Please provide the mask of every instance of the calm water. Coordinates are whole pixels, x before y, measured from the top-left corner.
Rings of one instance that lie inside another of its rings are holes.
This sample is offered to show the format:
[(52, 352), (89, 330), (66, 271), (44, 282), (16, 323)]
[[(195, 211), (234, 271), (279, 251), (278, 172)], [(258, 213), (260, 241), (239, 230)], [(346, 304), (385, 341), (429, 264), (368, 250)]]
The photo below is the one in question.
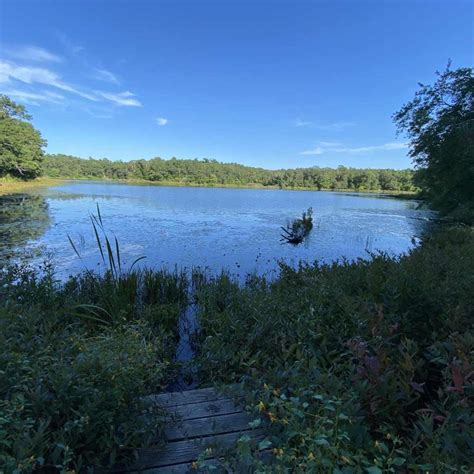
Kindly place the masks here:
[[(301, 260), (309, 262), (317, 260), (326, 262), (344, 258), (368, 257), (368, 252), (383, 251), (399, 255), (411, 248), (428, 228), (432, 213), (416, 209), (417, 202), (388, 198), (378, 195), (301, 191), (260, 190), (142, 186), (88, 182), (70, 182), (35, 194), (0, 196), (0, 255), (10, 254), (16, 250), (17, 255), (36, 254), (41, 250), (51, 253), (59, 274), (64, 276), (86, 267), (100, 269), (100, 260), (88, 215), (99, 205), (108, 232), (119, 239), (123, 261), (130, 263), (138, 257), (146, 255), (145, 265), (155, 267), (208, 267), (213, 273), (223, 268), (240, 275), (255, 271), (261, 273), (276, 272), (278, 259), (294, 265)], [(314, 228), (308, 239), (301, 245), (295, 246), (280, 243), (280, 227), (311, 206), (314, 211)], [(76, 256), (67, 239), (68, 233), (76, 244), (82, 256), (82, 261)]]

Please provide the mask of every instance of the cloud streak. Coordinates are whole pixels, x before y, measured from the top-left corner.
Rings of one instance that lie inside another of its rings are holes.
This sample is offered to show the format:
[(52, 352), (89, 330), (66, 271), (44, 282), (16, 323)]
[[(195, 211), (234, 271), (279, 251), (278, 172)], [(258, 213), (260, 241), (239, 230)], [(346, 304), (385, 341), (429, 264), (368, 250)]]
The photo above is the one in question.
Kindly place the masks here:
[(354, 154), (369, 153), (379, 151), (389, 151), (405, 149), (409, 146), (406, 143), (390, 142), (379, 145), (374, 145), (358, 147), (348, 147), (340, 146), (340, 144), (332, 142), (319, 142), (315, 148), (300, 152), (299, 155), (321, 155), (325, 153), (339, 153)]
[(300, 119), (296, 119), (294, 122), (294, 126), (297, 127), (307, 127), (312, 125), (313, 123), (310, 121), (305, 121)]
[(38, 67), (20, 66), (12, 62), (2, 61), (0, 59), (0, 83), (9, 83), (15, 80), (30, 85), (37, 83), (44, 85), (53, 87), (69, 93), (75, 94), (91, 101), (98, 101), (99, 99), (87, 92), (82, 91), (75, 87), (64, 82), (58, 74), (48, 69)]
[(324, 124), (320, 124), (310, 121), (303, 120), (299, 118), (293, 122), (294, 127), (305, 128), (310, 128), (325, 131), (333, 132), (337, 132), (342, 131), (348, 128), (356, 125), (355, 122), (345, 121), (336, 122)]
[[(57, 89), (75, 95), (92, 102), (98, 102), (105, 101), (120, 107), (138, 107), (143, 106), (133, 93), (129, 91), (119, 92), (113, 92), (98, 90), (90, 90), (68, 83), (62, 79), (62, 77), (54, 71), (43, 67), (19, 65), (11, 61), (0, 60), (0, 87), (5, 90), (5, 85), (10, 86), (14, 85), (17, 93), (17, 97), (21, 98), (20, 91), (17, 87), (18, 83), (26, 84), (31, 87), (37, 84)], [(23, 99), (28, 100), (27, 94), (37, 94), (37, 91), (23, 91)]]
[(120, 81), (116, 75), (110, 71), (106, 69), (96, 68), (94, 68), (93, 76), (95, 79), (117, 85), (121, 84), (120, 83)]
[(158, 117), (156, 120), (157, 125), (160, 126), (164, 126), (168, 124), (169, 122), (169, 120), (165, 118), (161, 117)]
[(135, 98), (135, 94), (128, 91), (123, 92), (119, 93), (114, 93), (99, 91), (94, 91), (97, 95), (119, 106), (125, 106), (140, 107), (143, 105)]
[(31, 92), (13, 89), (7, 89), (2, 91), (5, 94), (9, 96), (30, 104), (36, 105), (40, 105), (40, 103), (48, 103), (59, 104), (63, 103), (65, 99), (63, 95), (48, 91)]
[(35, 46), (24, 46), (20, 47), (7, 48), (5, 51), (8, 56), (18, 59), (34, 62), (46, 62), (59, 63), (63, 61), (63, 58), (43, 48)]

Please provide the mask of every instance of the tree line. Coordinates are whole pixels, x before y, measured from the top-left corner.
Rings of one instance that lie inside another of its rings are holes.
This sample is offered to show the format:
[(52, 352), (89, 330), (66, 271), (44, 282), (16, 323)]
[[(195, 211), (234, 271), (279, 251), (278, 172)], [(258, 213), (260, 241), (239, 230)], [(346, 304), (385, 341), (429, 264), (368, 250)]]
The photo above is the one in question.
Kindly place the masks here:
[(205, 186), (250, 186), (288, 188), (307, 188), (311, 189), (409, 191), (414, 191), (413, 170), (370, 169), (359, 169), (343, 167), (333, 168), (321, 168), (317, 167), (292, 169), (270, 170), (231, 163), (223, 163), (213, 160), (179, 160), (175, 158), (165, 160), (157, 157), (149, 160), (137, 160), (128, 162), (114, 161), (106, 159), (83, 159), (58, 153), (57, 155), (46, 155), (43, 165), (44, 174), (51, 177), (103, 179), (143, 180), (166, 184), (175, 184)]

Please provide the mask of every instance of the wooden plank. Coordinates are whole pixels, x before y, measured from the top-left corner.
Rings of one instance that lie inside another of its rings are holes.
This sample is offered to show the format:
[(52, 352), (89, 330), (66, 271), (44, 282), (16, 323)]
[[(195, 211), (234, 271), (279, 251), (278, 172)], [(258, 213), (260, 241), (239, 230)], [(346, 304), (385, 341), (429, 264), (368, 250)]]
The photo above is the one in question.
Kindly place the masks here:
[(165, 430), (165, 434), (168, 441), (199, 437), (239, 431), (248, 430), (251, 419), (246, 413), (240, 412), (237, 413), (187, 420), (182, 422), (178, 421), (174, 424), (171, 423)]
[(144, 470), (140, 471), (140, 474), (201, 474), (205, 472), (209, 472), (209, 467), (213, 467), (216, 473), (221, 472), (217, 470), (217, 469), (221, 463), (215, 459), (209, 459), (201, 463), (200, 469), (195, 469), (192, 463), (182, 463), (168, 466), (149, 469)]
[[(208, 447), (220, 450), (232, 447), (243, 434), (247, 434), (258, 442), (264, 438), (264, 433), (260, 430), (251, 430), (244, 432), (230, 433), (216, 436), (212, 436), (200, 439), (170, 442), (162, 450), (144, 449), (138, 450), (138, 460), (125, 470), (119, 469), (122, 472), (130, 472), (152, 468), (172, 466), (177, 464), (190, 463), (196, 460), (199, 455)], [(212, 458), (212, 452), (210, 452), (208, 458)]]
[(230, 397), (219, 393), (213, 388), (207, 388), (203, 389), (198, 389), (180, 392), (166, 393), (155, 395), (151, 395), (145, 398), (165, 408), (167, 407), (204, 402), (209, 401), (214, 401), (224, 399), (228, 399)]
[(184, 421), (187, 420), (235, 413), (242, 412), (242, 409), (238, 408), (232, 400), (228, 399), (219, 400), (208, 402), (204, 402), (192, 404), (180, 405), (172, 408), (168, 410), (172, 418)]
[[(184, 463), (161, 467), (147, 469), (140, 471), (140, 474), (197, 474), (206, 472), (209, 472), (209, 467), (214, 467), (214, 469), (218, 468), (221, 464), (219, 460), (213, 459), (208, 459), (202, 463), (199, 469), (195, 470), (192, 463)], [(273, 455), (271, 450), (264, 450), (259, 453), (259, 459), (267, 463), (271, 462)], [(244, 472), (249, 473), (253, 472), (250, 466), (245, 469), (240, 469), (235, 472)], [(217, 470), (214, 472), (222, 472)]]

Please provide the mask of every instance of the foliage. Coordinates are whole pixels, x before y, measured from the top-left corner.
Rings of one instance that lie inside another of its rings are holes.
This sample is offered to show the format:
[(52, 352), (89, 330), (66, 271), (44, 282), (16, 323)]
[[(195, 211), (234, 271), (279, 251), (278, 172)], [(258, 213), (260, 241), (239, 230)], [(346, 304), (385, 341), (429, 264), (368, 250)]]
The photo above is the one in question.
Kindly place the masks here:
[[(164, 272), (128, 272), (115, 277), (109, 271), (101, 276), (89, 272), (72, 277), (62, 285), (56, 282), (52, 271), (47, 265), (41, 272), (23, 267), (10, 267), (0, 274), (0, 444), (0, 472), (47, 472), (86, 469), (89, 465), (104, 466), (129, 458), (134, 448), (160, 441), (160, 417), (155, 408), (146, 406), (140, 397), (161, 391), (173, 375), (177, 319), (186, 301), (186, 288), (180, 275)], [(147, 409), (154, 411), (153, 416), (143, 416)]]
[(274, 472), (469, 472), (474, 458), (474, 292), (474, 235), (471, 229), (450, 229), (429, 239), (408, 255), (397, 258), (375, 254), (371, 260), (345, 261), (328, 265), (302, 265), (297, 270), (282, 265), (280, 278), (273, 282), (251, 275), (243, 287), (226, 276), (198, 284), (198, 301), (200, 308), (199, 361), (202, 379), (208, 382), (241, 383), (242, 394), (255, 414), (254, 426), (268, 424), (274, 457), (273, 466), (256, 465), (255, 470)]
[(214, 160), (183, 160), (154, 158), (150, 160), (139, 160), (126, 162), (92, 159), (87, 160), (65, 155), (46, 155), (43, 167), (46, 175), (52, 177), (84, 178), (95, 179), (118, 179), (145, 180), (163, 184), (171, 184), (209, 186), (251, 186), (306, 189), (348, 190), (363, 191), (372, 190), (395, 191), (415, 191), (412, 181), (412, 170), (371, 169), (357, 169), (342, 167), (336, 169), (315, 167), (272, 171), (260, 168), (255, 168), (233, 163), (220, 163)]
[(0, 177), (9, 175), (26, 180), (34, 178), (40, 174), (41, 170), (41, 164), (43, 160), (43, 147), (47, 144), (38, 131), (28, 122), (31, 118), (26, 112), (23, 106), (16, 103), (6, 96), (0, 94)]
[(437, 79), (433, 85), (425, 85), (421, 84), (413, 99), (405, 105), (393, 116), (400, 132), (406, 132), (410, 141), (410, 154), (417, 168), (416, 181), (434, 206), (449, 215), (466, 222), (474, 222), (474, 77), (472, 68), (462, 68), (452, 71), (448, 65), (445, 71), (437, 74)]

